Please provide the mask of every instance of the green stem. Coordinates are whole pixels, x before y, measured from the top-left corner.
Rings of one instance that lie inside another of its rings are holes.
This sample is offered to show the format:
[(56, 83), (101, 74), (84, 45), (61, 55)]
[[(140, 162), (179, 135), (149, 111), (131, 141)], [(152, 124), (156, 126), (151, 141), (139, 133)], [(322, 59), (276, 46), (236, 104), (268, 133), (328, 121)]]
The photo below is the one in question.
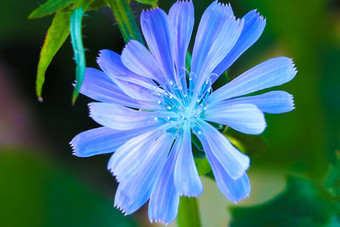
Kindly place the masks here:
[(108, 2), (112, 10), (121, 32), (125, 43), (127, 43), (132, 39), (137, 40), (142, 43), (144, 44), (143, 38), (132, 13), (128, 0), (108, 0)]
[(201, 225), (199, 212), (197, 198), (193, 197), (190, 198), (186, 197), (181, 197), (180, 200), (179, 211), (177, 219), (177, 223), (178, 227), (200, 227)]

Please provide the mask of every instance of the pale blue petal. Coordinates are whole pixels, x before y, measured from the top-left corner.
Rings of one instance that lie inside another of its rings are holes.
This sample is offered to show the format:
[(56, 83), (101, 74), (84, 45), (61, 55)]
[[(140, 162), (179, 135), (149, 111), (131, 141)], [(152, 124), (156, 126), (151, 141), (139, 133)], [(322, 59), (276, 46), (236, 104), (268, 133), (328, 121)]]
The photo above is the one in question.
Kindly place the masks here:
[(177, 150), (181, 144), (177, 139), (169, 156), (162, 170), (159, 175), (151, 194), (149, 204), (149, 208), (148, 212), (150, 221), (159, 223), (168, 224), (174, 221), (178, 213), (179, 199), (180, 196), (175, 187), (174, 182), (174, 172), (175, 164), (177, 156)]
[[(206, 57), (204, 64), (200, 73), (201, 74), (198, 79), (197, 83), (204, 82), (205, 79), (209, 77), (211, 73), (216, 67), (225, 57), (229, 52), (235, 44), (239, 37), (241, 33), (243, 26), (244, 21), (237, 20), (237, 22), (234, 17), (229, 17), (223, 27), (221, 32), (219, 33), (208, 54)], [(214, 75), (213, 78), (217, 78), (217, 75)]]
[(131, 82), (149, 89), (154, 89), (155, 85), (151, 79), (143, 77), (134, 73), (127, 68), (125, 66), (121, 60), (121, 56), (113, 51), (104, 49), (105, 50), (101, 50), (99, 55), (97, 59), (97, 62), (102, 70), (112, 79), (115, 81), (118, 79), (124, 81)]
[(192, 1), (186, 2), (177, 1), (170, 9), (168, 17), (169, 21), (173, 28), (174, 34), (174, 43), (176, 44), (174, 47), (174, 55), (177, 74), (176, 75), (176, 80), (177, 84), (181, 84), (182, 88), (186, 88), (186, 74), (185, 65), (186, 55), (189, 43), (191, 38), (192, 32), (194, 25), (194, 9)]
[(154, 89), (149, 89), (139, 85), (138, 84), (134, 82), (134, 83), (129, 82), (115, 78), (113, 80), (126, 94), (135, 99), (143, 101), (150, 103), (151, 102), (155, 103), (155, 99), (153, 95), (153, 93), (157, 90), (156, 86)]
[(163, 10), (158, 8), (142, 12), (140, 20), (141, 22), (141, 26), (144, 37), (151, 52), (158, 62), (163, 70), (163, 72), (167, 78), (174, 80), (175, 79), (174, 62), (174, 44), (172, 27), (170, 26), (167, 15)]
[(89, 97), (95, 100), (110, 103), (142, 109), (155, 109), (155, 102), (148, 102), (134, 99), (127, 95), (103, 72), (99, 70), (92, 68), (86, 68), (84, 79), (80, 91), (80, 93)]
[(95, 155), (110, 153), (114, 152), (117, 148), (125, 142), (122, 138), (117, 138), (117, 133), (119, 131), (105, 127), (100, 127), (83, 132), (74, 137), (70, 143), (73, 149), (73, 154), (79, 157), (89, 157)]
[[(108, 163), (108, 168), (116, 177), (119, 182), (128, 180), (131, 177), (135, 175), (142, 168), (143, 164), (148, 157), (148, 155), (154, 155), (155, 149), (158, 148), (151, 144), (155, 142), (155, 141), (162, 133), (159, 128), (150, 131), (132, 138), (119, 147), (115, 153), (110, 159)], [(150, 149), (150, 147), (154, 147), (154, 149)]]
[[(249, 157), (239, 151), (229, 142), (227, 138), (212, 126), (206, 122), (200, 119), (199, 123), (199, 127), (201, 131), (196, 132), (196, 134), (200, 140), (204, 148), (205, 153), (215, 157), (219, 161), (221, 165), (229, 175), (233, 179), (237, 179), (241, 177), (249, 167), (250, 162)], [(214, 165), (214, 162), (209, 164)]]
[(131, 97), (138, 100), (149, 101), (154, 101), (152, 94), (157, 88), (153, 81), (147, 78), (138, 75), (134, 73), (124, 66), (121, 60), (120, 55), (112, 51), (108, 50), (101, 50), (99, 57), (97, 58), (97, 62), (102, 70), (106, 73), (121, 90)]
[(231, 8), (230, 5), (225, 5), (214, 1), (205, 11), (200, 21), (194, 44), (191, 65), (191, 70), (198, 78), (202, 74), (209, 74), (225, 56), (236, 42), (241, 30), (240, 23), (236, 21)]
[(104, 127), (97, 128), (86, 131), (81, 133), (74, 137), (70, 143), (73, 149), (73, 154), (79, 157), (89, 157), (95, 155), (110, 153), (114, 152), (118, 148), (127, 141), (137, 136), (153, 129), (159, 126), (159, 122), (154, 123), (149, 125), (145, 127), (131, 130), (122, 131)]
[(266, 123), (265, 120), (264, 115), (261, 110), (258, 109), (255, 105), (251, 104), (237, 104), (226, 102), (222, 102), (217, 105), (209, 106), (203, 117), (205, 120), (227, 125), (232, 128), (243, 133), (250, 134), (259, 134), (263, 132), (266, 127)]
[(238, 77), (227, 84), (223, 86), (210, 95), (207, 102), (211, 103), (232, 98), (268, 88), (281, 85), (288, 82), (294, 78), (297, 72), (292, 59), (285, 57), (278, 57), (266, 61), (258, 65), (247, 71)]
[(120, 130), (127, 130), (142, 127), (144, 127), (153, 122), (154, 112), (150, 111), (139, 111), (118, 105), (110, 103), (103, 103), (95, 102), (89, 104), (90, 116), (98, 123), (104, 126), (115, 129)]
[[(241, 20), (244, 20), (244, 24), (242, 32), (239, 38), (236, 43), (232, 49), (219, 65), (213, 71), (216, 75), (220, 75), (232, 65), (238, 58), (241, 55), (251, 46), (258, 40), (262, 33), (264, 29), (266, 24), (266, 20), (256, 12), (256, 9), (247, 13)], [(218, 77), (213, 77), (212, 84)]]
[(231, 201), (236, 203), (237, 202), (248, 197), (250, 193), (251, 189), (249, 179), (246, 173), (243, 173), (238, 179), (234, 179), (230, 177), (226, 170), (221, 164), (219, 160), (210, 152), (206, 152), (207, 158), (212, 168), (212, 169), (216, 183), (220, 191)]
[[(294, 105), (293, 96), (290, 94), (284, 91), (272, 91), (260, 95), (252, 96), (237, 98), (231, 100), (223, 101), (219, 103), (216, 104), (219, 105), (223, 105), (228, 104), (226, 105), (247, 104), (251, 104), (255, 105), (262, 111), (266, 113), (276, 114), (285, 113), (291, 111), (295, 108)], [(214, 103), (212, 107), (216, 105)]]
[(139, 42), (135, 40), (131, 40), (125, 47), (122, 52), (121, 59), (124, 65), (130, 70), (137, 74), (150, 79), (156, 80), (160, 84), (165, 84), (165, 77), (161, 75), (163, 74), (156, 60), (145, 46)]
[(190, 126), (188, 123), (183, 129), (183, 141), (177, 152), (179, 153), (176, 162), (174, 180), (175, 178), (175, 184), (178, 192), (182, 195), (192, 197), (197, 197), (202, 194), (203, 190), (203, 186), (201, 181), (195, 164), (193, 155), (192, 150), (191, 133)]
[[(164, 133), (155, 140), (149, 144), (149, 149), (144, 150), (140, 150), (137, 152), (147, 153), (144, 157), (143, 161), (139, 170), (137, 171), (128, 178), (124, 179), (120, 179), (120, 183), (116, 193), (115, 200), (115, 206), (122, 211), (127, 215), (131, 214), (137, 210), (148, 200), (150, 196), (156, 180), (167, 159), (167, 155), (169, 152), (175, 136), (165, 133)], [(129, 163), (130, 168), (134, 168), (133, 163)]]
[[(225, 57), (229, 52), (235, 44), (239, 37), (241, 33), (243, 26), (244, 21), (236, 20), (232, 17), (227, 18), (223, 27), (212, 44), (208, 53), (205, 57), (204, 64), (203, 64), (200, 72), (195, 72), (197, 71), (192, 70), (193, 72), (198, 74), (196, 89), (200, 89), (201, 83), (203, 83), (207, 78), (211, 76), (211, 73), (216, 67)], [(217, 78), (217, 75), (213, 75), (213, 78)]]

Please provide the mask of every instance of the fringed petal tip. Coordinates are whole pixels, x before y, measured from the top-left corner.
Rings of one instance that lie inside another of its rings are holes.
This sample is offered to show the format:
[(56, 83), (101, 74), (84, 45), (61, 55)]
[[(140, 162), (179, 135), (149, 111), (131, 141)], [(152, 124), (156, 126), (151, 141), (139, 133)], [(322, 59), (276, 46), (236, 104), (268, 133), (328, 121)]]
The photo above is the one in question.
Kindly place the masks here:
[(249, 192), (248, 194), (241, 198), (236, 199), (238, 200), (232, 201), (235, 205), (237, 205), (237, 203), (245, 199), (249, 198), (250, 194)]
[(262, 20), (264, 23), (265, 25), (266, 23), (266, 18), (263, 17), (258, 11), (258, 9), (255, 9), (249, 12), (253, 12), (255, 16), (256, 15), (258, 18), (258, 19)]
[(69, 142), (69, 144), (71, 147), (72, 151), (72, 155), (78, 156), (78, 149), (77, 149), (75, 144), (74, 144), (73, 140)]
[(75, 87), (77, 83), (77, 80), (74, 80), (74, 82), (72, 84), (73, 87)]
[(115, 203), (114, 206), (114, 208), (118, 209), (118, 210), (124, 214), (124, 216), (128, 215), (126, 211), (125, 212), (124, 208), (120, 207), (119, 205)]
[(231, 8), (231, 7), (230, 3), (228, 3), (218, 2), (217, 0), (214, 2), (218, 4), (217, 5), (225, 7)]
[(155, 7), (154, 7), (147, 9), (143, 9), (141, 14), (143, 15), (143, 14), (152, 12), (156, 10), (160, 10), (161, 9), (157, 6)]
[(101, 51), (100, 49), (97, 57), (96, 60), (97, 63), (101, 61), (101, 57), (103, 57), (103, 55), (109, 54), (107, 53), (111, 50), (106, 49), (102, 49)]
[(178, 195), (183, 196), (190, 198), (197, 198), (203, 193), (203, 189), (200, 193), (194, 194), (190, 194), (182, 193)]
[(223, 7), (225, 8), (223, 9), (228, 11), (230, 15), (234, 15), (233, 10), (230, 3), (224, 3), (216, 1), (214, 2), (217, 3), (217, 6), (222, 7)]
[(94, 115), (93, 110), (93, 108), (92, 103), (88, 103), (87, 107), (88, 106), (89, 113), (89, 117), (93, 118), (93, 113)]
[(122, 56), (122, 54), (132, 43), (137, 41), (138, 43), (139, 41), (131, 39), (127, 44), (126, 43), (122, 50), (121, 54)]
[(111, 164), (109, 160), (107, 167), (107, 170), (111, 173), (114, 178), (116, 179), (117, 183), (121, 183), (121, 180), (119, 176), (117, 175), (115, 170)]
[(88, 155), (83, 153), (81, 149), (79, 149), (76, 147), (74, 146), (76, 145), (71, 144), (72, 151), (72, 155), (73, 155), (80, 158), (86, 158), (90, 156), (91, 156), (93, 155)]
[(166, 226), (170, 224), (171, 223), (168, 223), (164, 221), (161, 219), (154, 219), (150, 220), (151, 224), (158, 224), (156, 223), (162, 224)]
[(192, 0), (181, 0), (179, 1), (178, 1), (174, 4), (181, 4), (192, 3)]
[(294, 96), (291, 94), (287, 93), (289, 98), (290, 107), (290, 111), (291, 111), (295, 109)]
[(84, 157), (86, 156), (82, 156), (80, 152), (79, 154), (79, 150), (77, 145), (78, 141), (78, 139), (79, 138), (75, 137), (69, 142), (69, 144), (71, 147), (72, 151), (72, 155), (79, 157)]
[(291, 80), (287, 81), (288, 82), (293, 79), (296, 75), (298, 71), (294, 61), (292, 58), (288, 58), (291, 64), (291, 70), (289, 71), (290, 75), (290, 79)]
[(116, 178), (117, 182), (121, 182), (120, 181), (115, 173), (115, 171), (111, 165), (110, 166), (110, 161), (107, 166), (107, 171), (108, 169), (110, 173)]

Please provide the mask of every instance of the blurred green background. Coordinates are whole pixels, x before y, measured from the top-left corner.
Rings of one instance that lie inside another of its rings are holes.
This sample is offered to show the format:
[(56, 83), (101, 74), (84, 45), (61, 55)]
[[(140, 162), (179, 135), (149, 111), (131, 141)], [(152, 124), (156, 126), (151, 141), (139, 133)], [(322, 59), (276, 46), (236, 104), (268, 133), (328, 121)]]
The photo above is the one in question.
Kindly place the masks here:
[[(205, 189), (199, 201), (203, 226), (267, 226), (339, 226), (340, 192), (339, 171), (336, 154), (339, 150), (340, 132), (340, 2), (335, 0), (286, 0), (282, 1), (262, 0), (231, 0), (231, 4), (237, 17), (241, 17), (250, 10), (256, 9), (268, 20), (263, 36), (230, 68), (229, 75), (235, 77), (255, 65), (269, 58), (283, 55), (293, 58), (299, 71), (295, 79), (278, 89), (288, 91), (294, 95), (296, 109), (290, 113), (266, 116), (268, 126), (262, 137), (265, 142), (265, 147), (250, 146), (251, 166), (249, 173), (252, 186), (251, 196), (237, 205), (230, 204), (218, 190), (212, 179), (203, 178)], [(44, 103), (39, 103), (35, 95), (35, 78), (40, 49), (52, 17), (48, 17), (37, 20), (27, 20), (28, 15), (43, 1), (0, 1), (0, 214), (1, 226), (153, 226), (147, 220), (147, 206), (130, 216), (125, 217), (112, 206), (117, 183), (105, 168), (110, 155), (102, 155), (85, 159), (74, 157), (68, 143), (77, 133), (97, 126), (88, 116), (87, 104), (90, 100), (81, 95), (75, 106), (71, 106), (72, 86), (75, 76), (75, 65), (70, 41), (66, 42), (52, 62), (46, 74), (47, 78), (43, 91)], [(104, 7), (97, 12), (89, 12), (83, 23), (84, 45), (88, 50), (86, 54), (87, 66), (97, 67), (95, 62), (99, 49), (111, 49), (119, 53), (125, 44), (109, 8)], [(196, 28), (202, 12), (212, 1), (194, 0), (196, 20)], [(143, 5), (132, 2), (133, 12), (138, 22)], [(175, 1), (158, 0), (160, 7), (167, 11)]]

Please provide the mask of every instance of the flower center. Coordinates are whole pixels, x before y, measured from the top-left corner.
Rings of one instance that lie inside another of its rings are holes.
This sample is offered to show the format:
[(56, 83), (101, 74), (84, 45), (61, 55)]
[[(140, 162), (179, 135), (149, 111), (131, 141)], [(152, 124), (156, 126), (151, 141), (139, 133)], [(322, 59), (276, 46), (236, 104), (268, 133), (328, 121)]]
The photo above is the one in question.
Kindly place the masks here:
[(187, 83), (179, 85), (174, 83), (173, 81), (168, 81), (166, 85), (154, 93), (155, 100), (157, 108), (153, 117), (154, 120), (161, 120), (166, 121), (170, 123), (176, 123), (176, 128), (181, 128), (184, 123), (188, 121), (192, 124), (195, 124), (196, 119), (201, 117), (205, 112), (207, 108), (207, 104), (206, 101), (212, 90), (211, 85), (211, 81), (210, 76), (199, 89), (195, 88), (192, 84), (192, 80), (193, 78), (189, 76)]

